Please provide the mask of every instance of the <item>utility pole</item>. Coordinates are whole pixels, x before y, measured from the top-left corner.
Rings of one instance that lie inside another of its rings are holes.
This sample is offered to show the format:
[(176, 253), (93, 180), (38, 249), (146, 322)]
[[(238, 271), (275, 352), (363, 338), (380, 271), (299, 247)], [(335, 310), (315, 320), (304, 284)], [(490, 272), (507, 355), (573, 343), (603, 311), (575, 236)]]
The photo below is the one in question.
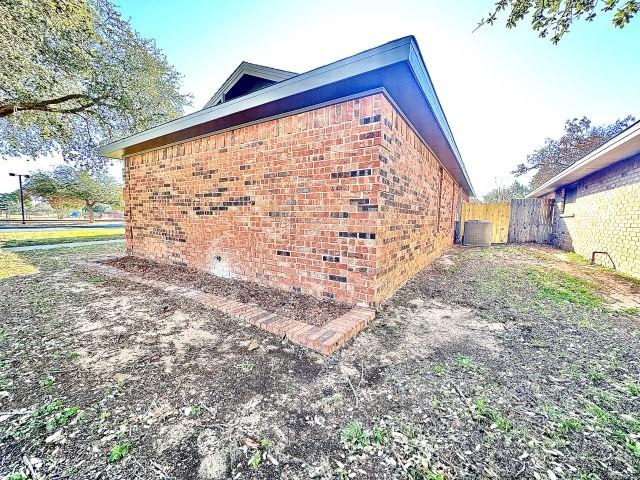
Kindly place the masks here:
[(13, 177), (17, 176), (19, 179), (20, 201), (21, 205), (22, 223), (23, 225), (26, 224), (25, 217), (24, 201), (23, 190), (22, 178), (24, 177), (26, 179), (30, 178), (30, 175), (22, 174), (9, 173), (9, 175)]

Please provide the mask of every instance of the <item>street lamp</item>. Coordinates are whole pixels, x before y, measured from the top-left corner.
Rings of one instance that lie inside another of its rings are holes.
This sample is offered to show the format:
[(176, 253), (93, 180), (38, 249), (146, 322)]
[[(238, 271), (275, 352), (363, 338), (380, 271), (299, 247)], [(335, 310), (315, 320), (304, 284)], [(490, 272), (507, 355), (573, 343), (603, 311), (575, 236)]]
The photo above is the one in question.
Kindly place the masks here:
[(24, 174), (9, 173), (9, 175), (13, 177), (18, 176), (19, 180), (20, 200), (21, 204), (22, 224), (26, 224), (25, 219), (24, 199), (23, 194), (23, 187), (22, 180), (23, 176), (26, 179), (30, 178), (30, 175)]

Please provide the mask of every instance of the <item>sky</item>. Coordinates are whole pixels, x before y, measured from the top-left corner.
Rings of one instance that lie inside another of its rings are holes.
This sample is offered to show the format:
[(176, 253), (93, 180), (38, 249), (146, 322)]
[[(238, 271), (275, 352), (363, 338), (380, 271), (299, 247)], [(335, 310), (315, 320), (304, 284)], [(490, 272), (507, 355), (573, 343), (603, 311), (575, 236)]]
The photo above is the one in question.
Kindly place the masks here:
[[(568, 118), (587, 116), (596, 124), (610, 123), (631, 114), (640, 119), (640, 17), (622, 30), (612, 27), (610, 14), (600, 14), (593, 23), (578, 22), (557, 46), (539, 37), (526, 22), (511, 30), (500, 23), (473, 31), (479, 20), (489, 12), (494, 0), (421, 0), (367, 1), (345, 0), (302, 1), (124, 0), (116, 1), (120, 11), (143, 36), (153, 38), (183, 77), (183, 92), (193, 94), (193, 103), (186, 113), (200, 109), (242, 60), (301, 73), (406, 35), (415, 35), (476, 193), (480, 197), (495, 187), (513, 182), (510, 172), (549, 137), (559, 137)], [(11, 170), (31, 171), (56, 162), (46, 159), (33, 162), (7, 161), (0, 164), (0, 191), (11, 191), (17, 181), (6, 174)], [(116, 164), (111, 171), (120, 175), (121, 168)]]

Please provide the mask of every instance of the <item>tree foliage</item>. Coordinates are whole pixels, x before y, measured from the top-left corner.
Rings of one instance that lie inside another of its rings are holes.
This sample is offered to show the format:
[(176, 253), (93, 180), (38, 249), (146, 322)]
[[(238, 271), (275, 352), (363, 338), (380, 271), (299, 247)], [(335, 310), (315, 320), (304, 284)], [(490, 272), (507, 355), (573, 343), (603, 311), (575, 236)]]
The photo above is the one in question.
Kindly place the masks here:
[(482, 198), (485, 203), (502, 202), (509, 201), (513, 199), (518, 199), (525, 198), (527, 194), (532, 190), (525, 185), (515, 180), (512, 185), (506, 187), (504, 186), (500, 186), (491, 191)]
[[(16, 214), (21, 212), (20, 193), (19, 189), (12, 192), (0, 193), (0, 213), (4, 213), (7, 219), (12, 214)], [(23, 192), (25, 212), (29, 213), (32, 210), (33, 202), (28, 192)]]
[(551, 41), (555, 44), (568, 32), (573, 22), (579, 20), (593, 21), (599, 13), (613, 13), (612, 22), (615, 27), (622, 28), (626, 26), (640, 10), (640, 0), (498, 0), (488, 15), (479, 22), (478, 28), (485, 24), (493, 25), (501, 13), (506, 12), (506, 28), (513, 28), (521, 21), (530, 14), (531, 18), (531, 27), (543, 38), (550, 36)]
[(513, 173), (518, 177), (534, 170), (535, 172), (530, 184), (534, 189), (570, 166), (587, 154), (594, 150), (635, 122), (635, 117), (628, 116), (622, 120), (618, 119), (610, 125), (598, 126), (592, 126), (591, 121), (586, 117), (567, 120), (565, 124), (564, 134), (558, 139), (547, 138), (543, 147), (528, 155), (526, 163), (518, 165)]
[(71, 192), (67, 190), (65, 181), (72, 177), (66, 171), (70, 168), (61, 166), (56, 168), (52, 173), (40, 172), (33, 174), (29, 180), (27, 189), (30, 194), (48, 203), (56, 212), (58, 218), (62, 219), (67, 211), (73, 208), (77, 208), (83, 206), (83, 202), (80, 200), (71, 196)]
[(32, 175), (26, 187), (27, 191), (35, 197), (43, 199), (59, 212), (61, 210), (83, 206), (88, 210), (90, 222), (94, 221), (94, 208), (99, 204), (110, 205), (117, 208), (123, 205), (123, 196), (122, 185), (111, 176), (100, 173), (91, 174), (87, 171), (64, 165), (55, 168), (52, 172), (38, 172)]
[(1, 0), (0, 5), (0, 135), (0, 156), (34, 156), (57, 153), (79, 166), (94, 168), (105, 164), (97, 155), (96, 146), (106, 140), (128, 135), (181, 115), (189, 98), (179, 93), (180, 77), (152, 41), (141, 37), (121, 16), (109, 0)]

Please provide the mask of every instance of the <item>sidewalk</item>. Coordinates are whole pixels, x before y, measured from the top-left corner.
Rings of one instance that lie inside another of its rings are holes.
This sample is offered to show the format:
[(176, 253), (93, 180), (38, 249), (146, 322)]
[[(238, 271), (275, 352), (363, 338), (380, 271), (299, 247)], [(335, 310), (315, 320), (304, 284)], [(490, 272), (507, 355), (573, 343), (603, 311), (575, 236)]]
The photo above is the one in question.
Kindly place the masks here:
[(126, 239), (113, 239), (111, 240), (103, 240), (71, 242), (63, 243), (40, 245), (36, 245), (16, 247), (2, 248), (1, 247), (0, 252), (6, 251), (9, 252), (20, 252), (36, 250), (48, 250), (57, 248), (70, 247), (75, 247), (91, 245), (96, 245), (114, 243), (124, 243)]

